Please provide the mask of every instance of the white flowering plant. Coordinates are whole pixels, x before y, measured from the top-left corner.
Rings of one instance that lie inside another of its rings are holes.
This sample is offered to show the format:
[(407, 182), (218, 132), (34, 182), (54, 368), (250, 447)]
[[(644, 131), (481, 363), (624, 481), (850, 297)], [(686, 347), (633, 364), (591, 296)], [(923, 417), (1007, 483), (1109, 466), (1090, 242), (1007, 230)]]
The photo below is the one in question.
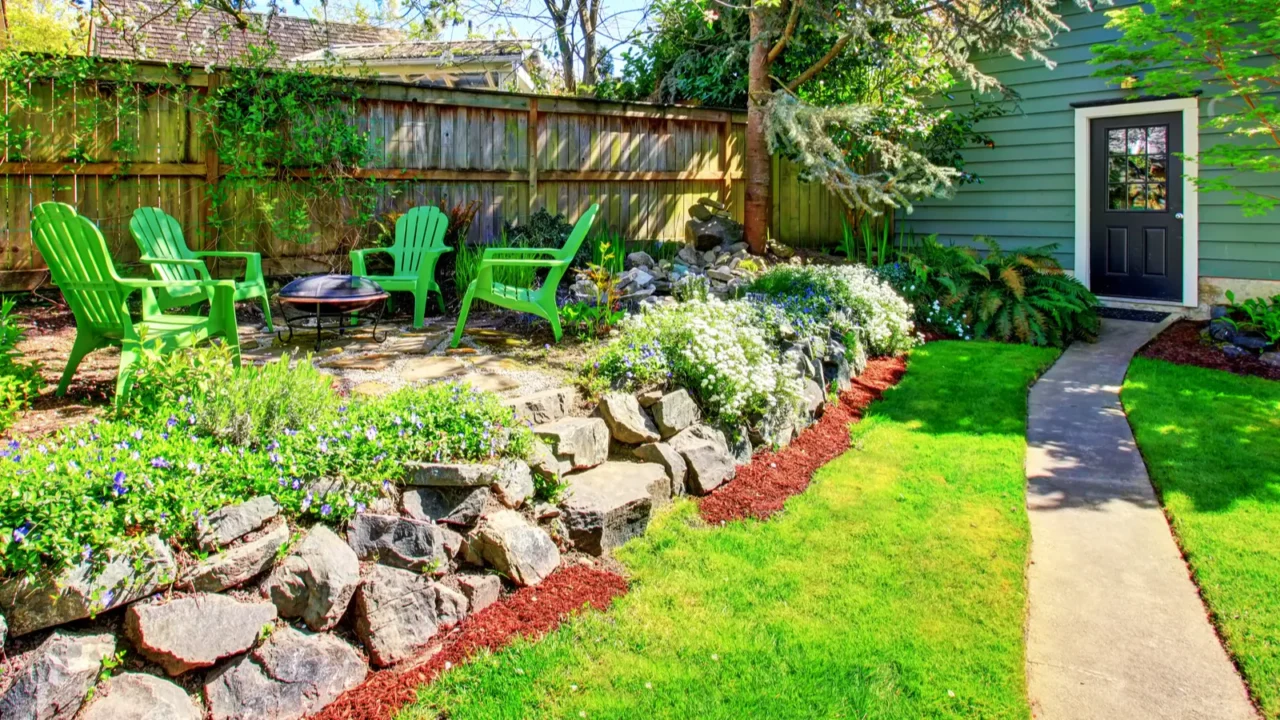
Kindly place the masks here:
[(823, 327), (836, 336), (856, 335), (870, 355), (880, 356), (897, 355), (910, 349), (914, 343), (913, 311), (909, 304), (886, 282), (864, 265), (812, 266), (779, 266), (765, 273), (754, 281), (749, 291), (758, 303), (771, 305), (781, 310), (799, 334), (810, 334)]
[(770, 418), (788, 418), (798, 414), (802, 405), (803, 386), (797, 369), (781, 364), (778, 352), (759, 323), (756, 309), (748, 301), (708, 299), (658, 306), (624, 320), (617, 337), (603, 348), (587, 369), (588, 384), (603, 384), (626, 389), (678, 384), (694, 393), (708, 419), (732, 425), (753, 425)]

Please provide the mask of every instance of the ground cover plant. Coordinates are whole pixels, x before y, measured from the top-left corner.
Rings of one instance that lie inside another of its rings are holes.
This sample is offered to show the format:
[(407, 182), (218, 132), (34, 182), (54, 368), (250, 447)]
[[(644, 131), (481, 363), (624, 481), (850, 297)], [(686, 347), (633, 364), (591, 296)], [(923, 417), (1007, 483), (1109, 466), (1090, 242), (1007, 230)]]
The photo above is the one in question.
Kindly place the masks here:
[(0, 454), (0, 576), (21, 576), (106, 556), (105, 550), (129, 550), (150, 533), (188, 548), (203, 516), (225, 505), (265, 494), (275, 498), (289, 515), (337, 525), (364, 507), (400, 477), (399, 460), (471, 461), (526, 452), (529, 434), (494, 395), (451, 383), (406, 389), (375, 399), (346, 401), (307, 360), (231, 371), (217, 348), (192, 351), (184, 360), (149, 356), (140, 363), (138, 389), (121, 416), (74, 427), (48, 438), (10, 440)]
[(1266, 718), (1280, 718), (1280, 596), (1280, 550), (1275, 541), (1280, 531), (1280, 382), (1139, 357), (1132, 362), (1121, 396), (1137, 441), (1178, 539), (1220, 633), (1248, 683), (1254, 697)]
[(540, 642), (524, 642), (458, 667), (420, 691), (419, 701), (398, 716), (404, 720), (423, 718), (640, 717), (658, 718), (827, 717), (894, 718), (946, 717), (1025, 718), (1029, 713), (1024, 686), (1023, 625), (1028, 529), (1023, 507), (1026, 387), (1055, 357), (1055, 350), (1022, 346), (941, 342), (914, 350), (906, 378), (856, 426), (853, 449), (819, 472), (809, 490), (789, 501), (785, 512), (767, 522), (741, 521), (712, 528), (701, 526), (693, 503), (681, 502), (651, 524), (648, 534), (621, 549), (619, 556), (632, 574), (632, 590), (607, 613), (580, 616)]
[(0, 434), (9, 428), (18, 414), (29, 405), (44, 384), (38, 364), (24, 360), (17, 347), (26, 335), (13, 314), (15, 303), (12, 297), (5, 297), (0, 303)]

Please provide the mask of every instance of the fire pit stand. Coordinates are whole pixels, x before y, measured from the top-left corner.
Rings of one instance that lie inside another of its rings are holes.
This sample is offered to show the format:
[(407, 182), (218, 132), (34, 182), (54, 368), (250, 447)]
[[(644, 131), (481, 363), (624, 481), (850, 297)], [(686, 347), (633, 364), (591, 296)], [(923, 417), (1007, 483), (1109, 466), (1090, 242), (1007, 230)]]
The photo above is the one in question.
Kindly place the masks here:
[(347, 275), (318, 275), (294, 280), (281, 289), (277, 297), (288, 329), (287, 338), (282, 330), (276, 334), (283, 342), (291, 341), (296, 330), (315, 331), (315, 350), (319, 350), (326, 331), (336, 337), (345, 335), (347, 330), (362, 326), (370, 326), (374, 342), (383, 342), (386, 338), (385, 330), (379, 338), (378, 329), (389, 293), (369, 278)]

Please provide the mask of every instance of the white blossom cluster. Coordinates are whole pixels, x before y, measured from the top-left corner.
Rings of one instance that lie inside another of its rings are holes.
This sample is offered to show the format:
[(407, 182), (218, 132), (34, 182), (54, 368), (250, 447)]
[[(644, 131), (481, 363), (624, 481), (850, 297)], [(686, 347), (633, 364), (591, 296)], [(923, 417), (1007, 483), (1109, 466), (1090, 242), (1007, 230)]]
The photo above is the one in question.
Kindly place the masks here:
[(809, 270), (818, 276), (823, 276), (839, 282), (848, 289), (854, 313), (858, 316), (855, 321), (862, 331), (867, 349), (873, 355), (896, 355), (906, 351), (913, 345), (914, 326), (912, 320), (912, 308), (889, 284), (864, 265), (841, 265), (837, 266), (810, 266)]

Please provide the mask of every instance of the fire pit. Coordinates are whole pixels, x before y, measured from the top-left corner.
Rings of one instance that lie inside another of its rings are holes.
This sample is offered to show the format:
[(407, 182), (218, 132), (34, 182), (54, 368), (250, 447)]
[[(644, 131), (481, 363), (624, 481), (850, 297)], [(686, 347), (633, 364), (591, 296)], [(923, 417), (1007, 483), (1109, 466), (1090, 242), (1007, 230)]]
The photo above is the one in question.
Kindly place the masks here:
[(340, 337), (349, 328), (370, 324), (375, 342), (385, 341), (385, 332), (380, 339), (377, 330), (389, 293), (374, 281), (358, 276), (330, 274), (300, 278), (287, 284), (277, 295), (288, 329), (288, 338), (282, 337), (283, 331), (277, 335), (286, 341), (291, 340), (296, 329), (314, 330), (316, 334), (315, 347), (319, 350), (325, 329)]

